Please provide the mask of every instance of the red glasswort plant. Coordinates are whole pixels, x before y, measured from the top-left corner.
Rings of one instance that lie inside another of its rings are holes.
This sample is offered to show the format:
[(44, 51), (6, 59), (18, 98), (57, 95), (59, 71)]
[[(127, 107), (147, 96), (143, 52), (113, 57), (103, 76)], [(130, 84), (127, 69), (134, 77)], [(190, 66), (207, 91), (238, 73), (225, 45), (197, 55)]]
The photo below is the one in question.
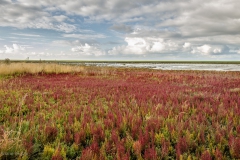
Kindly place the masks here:
[[(116, 159), (213, 159), (240, 159), (240, 128), (239, 124), (240, 114), (240, 72), (187, 71), (164, 71), (140, 69), (107, 69), (103, 72), (96, 68), (86, 72), (82, 72), (71, 74), (40, 74), (36, 75), (26, 74), (20, 77), (13, 77), (8, 79), (0, 80), (0, 128), (9, 128), (13, 130), (21, 129), (21, 142), (24, 146), (23, 153), (27, 153), (27, 158), (33, 159), (38, 156), (44, 159)], [(12, 139), (9, 137), (4, 139), (0, 129), (0, 144)], [(19, 102), (26, 94), (27, 96), (19, 111)], [(22, 124), (18, 123), (21, 118)]]

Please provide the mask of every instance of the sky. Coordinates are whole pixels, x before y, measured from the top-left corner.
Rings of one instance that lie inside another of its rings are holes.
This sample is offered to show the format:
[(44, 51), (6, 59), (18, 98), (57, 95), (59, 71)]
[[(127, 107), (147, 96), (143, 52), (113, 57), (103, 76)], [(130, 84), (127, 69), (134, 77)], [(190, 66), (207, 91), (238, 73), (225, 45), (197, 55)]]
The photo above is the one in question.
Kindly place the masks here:
[(0, 0), (0, 59), (6, 58), (23, 60), (28, 58), (32, 60), (128, 60), (132, 61), (137, 60), (154, 60), (158, 61), (165, 60), (208, 60), (212, 61), (217, 60), (240, 60), (240, 0), (42, 0), (38, 1), (30, 0)]

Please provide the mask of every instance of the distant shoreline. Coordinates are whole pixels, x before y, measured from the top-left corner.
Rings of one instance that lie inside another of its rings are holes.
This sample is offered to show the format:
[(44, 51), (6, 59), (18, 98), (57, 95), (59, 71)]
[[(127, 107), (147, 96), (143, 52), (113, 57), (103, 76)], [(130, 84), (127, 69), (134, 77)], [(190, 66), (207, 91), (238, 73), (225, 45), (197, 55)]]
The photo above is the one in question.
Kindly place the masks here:
[(46, 66), (50, 66), (50, 67), (52, 71), (51, 72), (56, 70), (56, 66), (58, 66), (58, 68), (63, 68), (59, 70), (61, 70), (64, 68), (87, 67), (95, 67), (102, 68), (106, 67), (121, 68), (136, 68), (160, 70), (189, 70), (210, 71), (236, 71), (240, 72), (240, 62), (231, 62), (227, 61), (223, 62), (218, 61), (213, 63), (209, 61), (185, 62), (187, 61), (150, 61), (152, 62), (146, 61), (135, 61), (131, 62), (123, 61), (9, 61), (11, 62), (2, 61), (2, 64), (0, 61), (0, 66), (3, 66), (0, 70), (4, 70), (4, 74), (8, 68), (11, 66), (16, 69), (28, 67), (31, 71), (34, 68), (38, 68), (38, 72), (41, 67), (43, 71), (46, 67)]
[[(175, 63), (180, 64), (240, 64), (240, 61), (114, 61), (96, 60), (10, 60), (10, 62), (18, 63), (18, 62), (35, 63), (43, 62), (46, 63), (121, 63), (119, 64), (126, 63), (144, 63), (161, 64), (177, 64)], [(0, 63), (3, 63), (4, 61), (5, 60), (0, 60)]]

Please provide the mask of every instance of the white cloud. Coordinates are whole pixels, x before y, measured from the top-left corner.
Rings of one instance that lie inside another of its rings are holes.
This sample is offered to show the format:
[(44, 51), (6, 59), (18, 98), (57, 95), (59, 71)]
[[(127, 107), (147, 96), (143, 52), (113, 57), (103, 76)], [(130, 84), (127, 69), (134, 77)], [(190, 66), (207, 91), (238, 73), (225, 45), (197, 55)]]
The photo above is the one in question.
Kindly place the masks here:
[[(37, 3), (29, 1), (23, 0), (19, 0), (14, 2), (10, 1), (4, 1), (0, 6), (0, 15), (1, 13), (0, 22), (0, 26), (9, 26), (19, 28), (27, 28), (44, 29), (48, 29), (65, 32), (67, 33), (72, 32), (76, 30), (76, 26), (72, 24), (67, 23), (65, 22), (69, 20), (72, 21), (65, 15), (55, 15), (46, 9), (49, 7), (51, 7), (51, 3), (48, 6), (45, 0), (42, 1)], [(59, 5), (57, 3), (53, 4), (53, 6), (55, 5)]]
[(80, 45), (76, 47), (73, 47), (71, 50), (71, 51), (76, 53), (80, 55), (85, 55), (89, 56), (93, 55), (96, 56), (100, 56), (105, 55), (105, 52), (94, 46), (90, 46), (89, 44), (85, 43), (85, 45)]
[(68, 46), (72, 47), (81, 45), (86, 43), (89, 44), (93, 44), (91, 45), (96, 44), (98, 44), (93, 40), (85, 40), (87, 41), (83, 40), (78, 40), (79, 39), (75, 40), (71, 41), (73, 40), (56, 40), (51, 43), (51, 45), (56, 46), (66, 46), (70, 47)]
[(210, 55), (219, 55), (226, 54), (226, 55), (231, 53), (230, 49), (229, 48), (229, 47), (221, 45), (208, 45), (207, 44), (197, 47), (192, 47), (192, 49), (191, 53), (196, 54), (205, 55), (209, 56)]
[[(229, 52), (230, 49), (235, 50), (239, 48), (240, 40), (240, 35), (239, 31), (240, 25), (240, 12), (239, 8), (240, 4), (240, 0), (192, 0), (188, 1), (184, 0), (173, 0), (169, 1), (163, 0), (159, 1), (153, 0), (140, 0), (136, 1), (122, 0), (113, 0), (109, 1), (99, 0), (77, 0), (71, 1), (59, 0), (55, 1), (47, 0), (42, 0), (37, 2), (30, 0), (0, 0), (0, 27), (14, 27), (19, 29), (47, 29), (65, 33), (57, 33), (52, 35), (62, 35), (61, 41), (54, 40), (53, 45), (63, 44), (72, 48), (77, 53), (87, 49), (90, 55), (94, 55), (91, 51), (97, 42), (102, 45), (101, 47), (106, 49), (113, 48), (108, 52), (109, 54), (142, 55), (161, 53), (172, 55), (179, 53), (192, 53), (204, 56), (226, 54), (236, 54), (240, 51)], [(41, 34), (35, 34), (18, 33), (14, 31), (15, 37), (3, 36), (0, 39), (6, 41), (10, 38), (26, 41), (32, 37), (40, 37)], [(105, 43), (105, 39), (100, 43), (103, 38), (111, 38), (115, 41), (125, 41), (127, 45), (113, 47)], [(0, 49), (5, 53), (9, 53), (23, 51), (15, 46), (10, 47), (5, 46), (6, 50)], [(78, 42), (70, 42), (71, 38), (81, 40)], [(83, 30), (82, 27), (94, 30), (92, 31)], [(102, 51), (96, 47), (95, 50), (101, 54)], [(114, 30), (121, 33), (111, 32), (108, 29)], [(46, 37), (46, 42), (49, 42)], [(41, 30), (36, 31), (43, 32)]]
[(106, 38), (106, 36), (102, 34), (63, 34), (63, 37), (67, 38), (71, 38), (86, 39), (95, 39), (102, 38)]
[(11, 33), (11, 34), (20, 36), (33, 37), (41, 37), (43, 36), (33, 34), (19, 33)]
[(155, 54), (165, 54), (163, 55), (172, 54), (176, 54), (174, 55), (181, 54), (191, 53), (193, 54), (205, 56), (211, 56), (216, 55), (214, 56), (233, 54), (238, 52), (233, 50), (231, 54), (230, 52), (230, 48), (228, 46), (224, 45), (209, 45), (211, 44), (197, 45), (195, 44), (193, 45), (189, 42), (182, 43), (181, 41), (176, 41), (166, 40), (162, 38), (146, 37), (126, 37), (125, 40), (128, 44), (125, 46), (121, 46), (113, 47), (113, 49), (108, 51), (109, 56), (110, 55), (119, 55), (123, 54), (130, 55), (146, 55), (154, 53)]
[[(1, 5), (1, 11), (0, 24), (3, 26), (28, 27), (38, 27), (33, 25), (27, 25), (28, 23), (33, 22), (42, 27), (59, 30), (57, 26), (64, 22), (70, 20), (70, 15), (82, 16), (85, 20), (85, 23), (88, 20), (92, 22), (107, 21), (113, 22), (115, 23), (138, 22), (151, 26), (157, 25), (161, 27), (175, 27), (183, 36), (204, 35), (212, 34), (217, 35), (225, 33), (238, 33), (238, 29), (240, 25), (239, 19), (240, 13), (238, 7), (240, 4), (239, 0), (201, 0), (203, 1), (195, 0), (190, 1), (178, 0), (167, 1), (143, 0), (134, 1), (124, 0), (113, 0), (109, 1), (99, 0), (82, 0), (68, 1), (60, 0), (56, 1), (42, 0), (37, 3), (35, 1), (27, 0), (19, 0), (17, 1), (3, 1)], [(57, 12), (63, 13), (55, 16), (56, 11)], [(39, 23), (43, 23), (43, 25), (38, 24)], [(47, 24), (51, 24), (48, 27)], [(223, 27), (227, 25), (229, 27)]]
[(179, 47), (178, 44), (175, 43), (171, 41), (166, 41), (161, 38), (145, 37), (147, 38), (131, 37), (126, 37), (125, 40), (128, 43), (127, 46), (121, 46), (115, 47), (111, 50), (109, 52), (110, 55), (123, 54), (134, 54), (139, 55), (143, 54), (156, 53), (164, 53), (172, 51), (176, 51)]
[(76, 27), (73, 25), (65, 23), (59, 23), (61, 24), (53, 25), (55, 27), (50, 28), (52, 27), (48, 28), (51, 29), (59, 31), (63, 31), (67, 33), (73, 32), (76, 31)]
[(4, 53), (17, 53), (25, 50), (25, 48), (24, 47), (17, 44), (13, 44), (13, 47), (8, 47), (6, 44), (5, 47), (4, 45), (5, 49)]
[(216, 53), (221, 53), (222, 51), (222, 49), (220, 48), (215, 48), (214, 50), (213, 48), (213, 53), (218, 54)]
[(196, 47), (197, 48), (193, 50), (192, 53), (199, 53), (203, 55), (209, 55), (211, 50), (210, 51), (211, 47), (208, 45), (202, 45), (204, 46)]
[(21, 25), (18, 27), (23, 28), (28, 28), (43, 29), (47, 29), (59, 31), (68, 33), (76, 31), (77, 29), (74, 25), (65, 23), (64, 22), (60, 23), (55, 23), (50, 21), (52, 20), (45, 20), (39, 19), (41, 20), (36, 20), (28, 23), (28, 24)]
[[(65, 40), (56, 40), (52, 42), (52, 44), (58, 46), (58, 45), (65, 46), (69, 46), (73, 45), (73, 42)], [(80, 44), (82, 43), (78, 43), (80, 42), (77, 40), (78, 44)]]
[(68, 17), (64, 15), (61, 15), (57, 16), (53, 16), (54, 19), (59, 22), (63, 22), (68, 19)]
[(228, 52), (240, 54), (240, 49), (234, 49), (236, 50), (231, 50)]
[(189, 48), (191, 45), (191, 43), (187, 42), (185, 42), (183, 46), (183, 48)]

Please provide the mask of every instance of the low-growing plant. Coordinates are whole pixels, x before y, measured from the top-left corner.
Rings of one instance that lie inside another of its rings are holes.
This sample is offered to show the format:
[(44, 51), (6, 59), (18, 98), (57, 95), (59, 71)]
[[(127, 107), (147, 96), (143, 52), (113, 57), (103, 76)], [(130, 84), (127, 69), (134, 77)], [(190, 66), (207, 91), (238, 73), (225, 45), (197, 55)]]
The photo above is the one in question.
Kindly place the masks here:
[[(240, 84), (240, 72), (175, 71), (163, 71), (139, 69), (121, 69), (84, 67), (80, 70), (73, 72), (71, 67), (67, 69), (57, 64), (49, 65), (41, 63), (40, 70), (30, 70), (28, 66), (35, 67), (31, 63), (23, 64), (23, 70), (5, 73), (9, 75), (15, 73), (21, 74), (0, 80), (0, 151), (2, 158), (7, 157), (1, 153), (14, 154), (6, 158), (47, 159), (239, 159), (239, 133), (240, 101), (238, 89)], [(8, 67), (12, 67), (16, 64), (12, 63)], [(47, 70), (51, 65), (53, 70)], [(1, 68), (6, 64), (0, 64)]]
[(5, 64), (9, 65), (11, 63), (9, 58), (6, 58), (4, 61)]

